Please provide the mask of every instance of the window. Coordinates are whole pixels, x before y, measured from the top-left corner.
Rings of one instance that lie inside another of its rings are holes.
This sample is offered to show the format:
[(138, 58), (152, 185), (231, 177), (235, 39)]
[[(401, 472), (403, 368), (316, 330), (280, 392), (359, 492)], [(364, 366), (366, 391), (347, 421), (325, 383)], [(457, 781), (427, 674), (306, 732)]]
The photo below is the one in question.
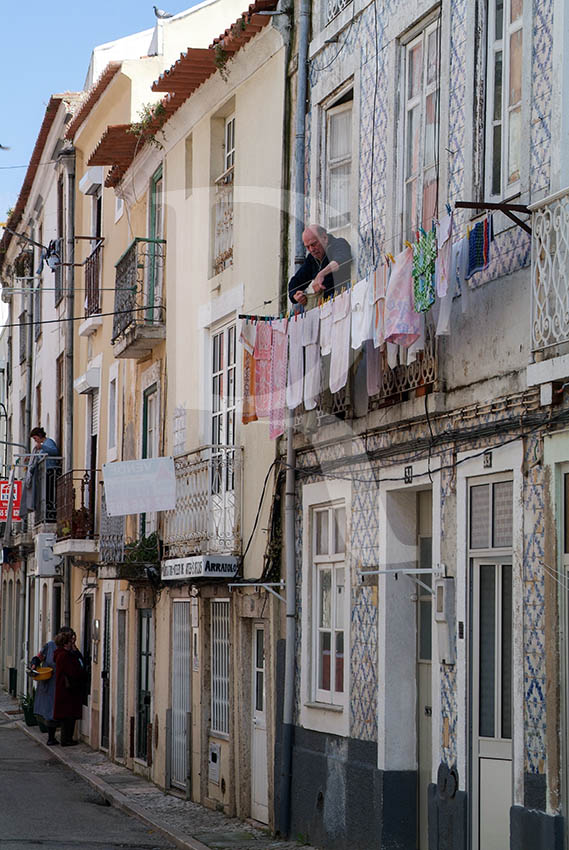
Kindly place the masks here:
[[(34, 279), (33, 315), (34, 319), (34, 340), (36, 341), (40, 338), (42, 330), (42, 277), (40, 272)], [(36, 269), (40, 268), (40, 263), (41, 249), (37, 248), (34, 259)], [(43, 224), (40, 224), (38, 234), (38, 241), (40, 245), (43, 244)], [(43, 268), (43, 261), (41, 265)]]
[(62, 264), (64, 260), (63, 251), (64, 217), (64, 188), (63, 177), (60, 177), (57, 188), (57, 230), (56, 251), (59, 257), (60, 262), (55, 266), (54, 273), (55, 301), (56, 306), (63, 300), (63, 268)]
[(36, 385), (35, 402), (35, 418), (34, 420), (37, 425), (41, 425), (42, 405), (42, 392), (41, 381)]
[(347, 675), (346, 652), (347, 630), (346, 599), (347, 593), (345, 557), (346, 511), (343, 504), (314, 508), (311, 527), (312, 537), (313, 628), (313, 658), (314, 694), (317, 701), (334, 704), (347, 691)]
[(421, 226), (430, 231), (433, 218), (437, 216), (438, 172), (439, 86), (440, 21), (436, 20), (426, 26), (416, 37), (403, 47), (403, 67), (401, 76), (403, 88), (402, 104), (403, 142), (401, 149), (403, 153), (402, 174), (403, 179), (402, 206), (402, 221), (403, 239), (413, 239), (414, 232)]
[(522, 96), (523, 24), (523, 0), (488, 0), (488, 45), (486, 147), (487, 151), (486, 190), (490, 196), (504, 197), (517, 193), (520, 175)]
[(212, 335), (212, 401), (211, 442), (214, 446), (235, 445), (236, 407), (236, 325), (230, 325)]
[[(116, 457), (117, 439), (117, 392), (118, 376), (116, 370), (112, 368), (110, 372), (110, 376), (108, 392), (108, 435), (107, 446), (109, 453)], [(116, 367), (117, 364), (112, 364)]]
[[(144, 391), (143, 399), (142, 424), (142, 458), (154, 458), (159, 456), (158, 407), (158, 386), (154, 384)], [(156, 530), (157, 524), (156, 512), (140, 514), (140, 524), (141, 536), (148, 536)]]
[(28, 323), (28, 314), (26, 310), (23, 310), (19, 316), (19, 364), (25, 363), (27, 351)]
[(63, 444), (63, 432), (64, 410), (64, 354), (60, 354), (56, 361), (56, 444), (62, 452)]
[(224, 119), (223, 132), (223, 154), (221, 174), (214, 180), (215, 190), (214, 225), (213, 266), (213, 275), (218, 274), (233, 263), (233, 192), (235, 157), (235, 115), (233, 114)]
[(192, 194), (193, 188), (193, 137), (191, 133), (185, 140), (185, 197), (187, 198)]
[[(161, 166), (152, 177), (150, 189), (150, 203), (149, 236), (150, 240), (149, 253), (149, 262), (147, 280), (147, 304), (151, 308), (162, 303), (163, 258), (164, 252), (162, 243), (163, 237), (163, 174)], [(161, 320), (161, 311), (156, 311), (149, 309), (146, 314), (147, 321)]]
[(352, 221), (351, 210), (352, 134), (352, 115), (353, 93), (351, 90), (326, 111), (326, 215), (327, 229), (337, 235), (345, 235)]
[(224, 153), (225, 163), (224, 171), (226, 171), (234, 166), (235, 162), (235, 115), (232, 115), (226, 119), (225, 124)]
[(214, 733), (229, 734), (229, 675), (230, 653), (229, 630), (229, 600), (212, 600), (211, 605), (211, 731)]

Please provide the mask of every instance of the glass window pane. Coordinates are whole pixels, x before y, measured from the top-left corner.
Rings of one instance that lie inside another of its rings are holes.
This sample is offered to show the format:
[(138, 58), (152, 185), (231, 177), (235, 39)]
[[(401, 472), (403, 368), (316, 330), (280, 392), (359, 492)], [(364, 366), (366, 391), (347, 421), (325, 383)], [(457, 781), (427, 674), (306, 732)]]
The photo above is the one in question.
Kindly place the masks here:
[(520, 177), (520, 147), (521, 125), (521, 107), (510, 112), (509, 118), (508, 161), (508, 185), (518, 181)]
[(437, 79), (438, 65), (438, 28), (428, 34), (427, 55), (427, 85), (431, 84)]
[(321, 632), (319, 638), (320, 642), (319, 649), (319, 665), (318, 688), (330, 691), (330, 677), (331, 655), (331, 636), (330, 632)]
[(483, 737), (494, 737), (495, 683), (495, 615), (495, 565), (481, 565), (480, 570), (480, 601), (479, 626), (480, 630), (479, 645), (479, 734)]
[(262, 671), (257, 671), (256, 674), (255, 697), (255, 709), (258, 711), (264, 711), (264, 675)]
[(436, 136), (437, 100), (438, 92), (434, 91), (426, 98), (425, 107), (425, 126), (424, 149), (424, 158), (423, 167), (427, 167), (435, 161), (436, 155)]
[(503, 22), (504, 4), (504, 0), (496, 0), (495, 9), (495, 40), (501, 40), (503, 36)]
[(502, 51), (496, 51), (494, 59), (494, 113), (493, 117), (495, 121), (500, 121), (502, 117), (502, 87), (503, 65), (503, 55)]
[(331, 160), (351, 157), (352, 114), (351, 108), (339, 112), (331, 114), (329, 118), (329, 154)]
[(472, 486), (470, 493), (470, 544), (471, 548), (488, 548), (490, 544), (489, 525), (489, 497), (490, 499), (489, 485), (484, 485)]
[(569, 554), (569, 473), (565, 473), (564, 476), (564, 553)]
[(264, 668), (264, 629), (256, 629), (256, 666), (261, 669)]
[[(432, 657), (432, 639), (431, 620), (432, 604), (430, 600), (426, 599), (420, 601), (419, 610), (419, 659), (423, 661), (430, 661)], [(420, 576), (421, 580), (426, 577)]]
[(417, 196), (418, 180), (409, 181), (406, 186), (406, 210), (405, 233), (406, 238), (412, 238), (414, 232), (417, 228), (418, 222), (418, 201)]
[(330, 169), (329, 174), (329, 201), (328, 220), (330, 228), (336, 228), (344, 226), (350, 222), (351, 218), (350, 190), (351, 182), (351, 161)]
[(328, 509), (324, 511), (318, 511), (315, 513), (316, 533), (316, 554), (321, 555), (329, 554), (329, 539), (328, 526), (329, 514)]
[(511, 565), (503, 565), (502, 570), (502, 639), (501, 678), (502, 700), (501, 738), (511, 739), (512, 735), (512, 569)]
[(424, 176), (423, 189), (422, 214), (422, 225), (425, 230), (430, 230), (432, 225), (432, 219), (436, 216), (437, 208), (437, 181), (436, 168), (434, 167), (426, 172)]
[(522, 30), (520, 29), (510, 36), (509, 75), (509, 86), (508, 103), (510, 107), (514, 106), (521, 102), (522, 90), (522, 55), (523, 49), (522, 34)]
[(334, 509), (335, 527), (334, 551), (337, 553), (341, 553), (345, 552), (346, 517), (346, 511), (344, 507)]
[(406, 143), (407, 147), (406, 158), (406, 177), (412, 177), (418, 173), (420, 165), (420, 128), (421, 114), (420, 107), (418, 106), (408, 112), (407, 119), (407, 124)]
[(513, 501), (513, 486), (511, 481), (497, 483), (493, 485), (493, 547), (506, 547), (512, 545)]
[(319, 572), (320, 585), (319, 596), (319, 626), (322, 628), (331, 628), (331, 617), (332, 613), (331, 600), (331, 570), (324, 569)]
[(336, 568), (336, 595), (335, 618), (335, 626), (338, 630), (344, 628), (344, 615), (345, 593), (345, 572), (344, 568)]
[(338, 693), (343, 693), (344, 689), (344, 632), (336, 632), (335, 661), (335, 691)]
[(418, 95), (421, 91), (422, 63), (423, 54), (422, 49), (422, 42), (419, 42), (412, 48), (408, 52), (408, 100)]
[(510, 22), (512, 23), (522, 16), (523, 8), (523, 0), (511, 0), (510, 13)]
[(494, 126), (493, 133), (492, 169), (492, 194), (501, 194), (501, 162), (502, 156), (501, 152), (502, 136), (502, 129), (500, 124)]

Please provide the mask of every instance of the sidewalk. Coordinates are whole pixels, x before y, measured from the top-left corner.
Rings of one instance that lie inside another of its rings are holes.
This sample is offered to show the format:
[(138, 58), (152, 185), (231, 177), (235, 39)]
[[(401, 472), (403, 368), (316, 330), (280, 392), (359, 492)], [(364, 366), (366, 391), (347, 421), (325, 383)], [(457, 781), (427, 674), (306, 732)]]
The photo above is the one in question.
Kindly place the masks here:
[(271, 838), (268, 831), (208, 809), (200, 805), (164, 792), (153, 784), (135, 775), (129, 770), (108, 760), (102, 752), (92, 750), (82, 743), (73, 748), (47, 747), (45, 734), (39, 732), (38, 727), (27, 727), (19, 710), (18, 700), (0, 690), (0, 715), (5, 715), (4, 720), (11, 719), (28, 735), (49, 751), (52, 756), (67, 765), (112, 805), (137, 818), (156, 830), (182, 850), (268, 850), (298, 850), (302, 846), (307, 850), (316, 849), (294, 841), (282, 841)]

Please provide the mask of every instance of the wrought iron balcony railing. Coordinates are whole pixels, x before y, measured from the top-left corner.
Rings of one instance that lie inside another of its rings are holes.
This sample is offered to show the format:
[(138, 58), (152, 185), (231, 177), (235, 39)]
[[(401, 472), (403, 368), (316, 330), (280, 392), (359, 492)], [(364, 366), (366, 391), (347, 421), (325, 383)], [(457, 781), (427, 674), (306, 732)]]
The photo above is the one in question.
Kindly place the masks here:
[(58, 540), (71, 539), (93, 539), (95, 531), (96, 472), (89, 470), (71, 470), (57, 478), (57, 528), (56, 532)]
[(242, 448), (237, 446), (208, 445), (191, 452), (175, 457), (176, 489), (176, 509), (164, 512), (163, 539), (166, 557), (181, 557), (192, 554), (240, 554), (242, 539), (241, 521), (242, 501)]
[(532, 207), (532, 244), (531, 339), (532, 351), (537, 360), (553, 356), (559, 353), (567, 353), (569, 338), (569, 188), (544, 200)]
[(218, 274), (233, 263), (233, 221), (234, 199), (234, 166), (230, 166), (215, 182), (215, 226), (214, 233), (213, 270), (214, 274)]
[(85, 318), (101, 313), (101, 308), (100, 281), (101, 273), (102, 249), (102, 240), (100, 240), (85, 261)]
[(166, 246), (166, 240), (135, 238), (131, 244), (115, 265), (116, 270), (115, 287), (115, 301), (112, 342), (116, 341), (120, 335), (132, 328), (143, 327), (153, 327), (164, 324), (163, 305), (163, 281)]
[(325, 23), (327, 24), (335, 18), (343, 9), (347, 7), (352, 0), (327, 0), (325, 7)]

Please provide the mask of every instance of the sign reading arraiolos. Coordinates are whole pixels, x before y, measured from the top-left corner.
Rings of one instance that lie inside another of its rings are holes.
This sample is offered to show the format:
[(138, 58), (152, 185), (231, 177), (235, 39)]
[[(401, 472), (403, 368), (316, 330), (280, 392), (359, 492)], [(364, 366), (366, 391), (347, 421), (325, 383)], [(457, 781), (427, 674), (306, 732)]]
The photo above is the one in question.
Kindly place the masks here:
[(162, 562), (161, 569), (161, 580), (178, 580), (202, 578), (230, 578), (235, 576), (238, 568), (238, 558), (234, 556), (199, 555), (176, 559), (169, 559)]

